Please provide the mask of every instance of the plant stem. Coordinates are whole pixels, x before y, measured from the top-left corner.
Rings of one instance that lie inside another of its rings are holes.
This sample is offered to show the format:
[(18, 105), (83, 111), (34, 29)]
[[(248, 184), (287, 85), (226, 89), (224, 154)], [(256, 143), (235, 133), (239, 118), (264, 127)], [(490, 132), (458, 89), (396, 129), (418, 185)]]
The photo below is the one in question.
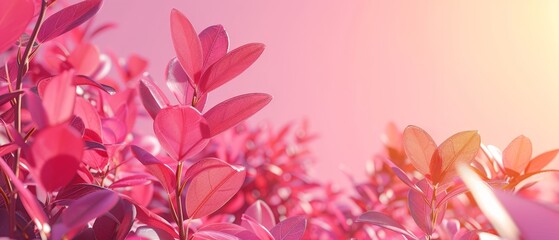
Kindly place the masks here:
[[(433, 187), (431, 199), (431, 226), (433, 229), (432, 231), (434, 232), (435, 230), (437, 218), (438, 211), (437, 210), (437, 203), (436, 199), (437, 193), (437, 187), (438, 185), (433, 186)], [(431, 234), (430, 232), (428, 240), (429, 239), (431, 239), (432, 232)]]
[(177, 223), (179, 230), (179, 235), (181, 240), (186, 240), (187, 236), (185, 236), (185, 234), (183, 224), (184, 219), (183, 212), (181, 197), (182, 193), (181, 188), (181, 179), (183, 164), (183, 162), (179, 162), (177, 166), (176, 177), (176, 194), (177, 214), (178, 219)]
[[(30, 55), (31, 55), (34, 43), (35, 42), (40, 28), (43, 22), (43, 20), (46, 14), (47, 6), (47, 0), (41, 0), (41, 7), (36, 24), (35, 25), (31, 36), (28, 40), (24, 53), (18, 60), (19, 65), (16, 83), (16, 90), (23, 90), (23, 77), (27, 72), (29, 68)], [(17, 194), (14, 192), (11, 196), (11, 203), (9, 209), (9, 222), (10, 236), (15, 236), (16, 228), (15, 209)], [(18, 95), (17, 99), (15, 113), (15, 128), (20, 135), (22, 132), (21, 112), (22, 106), (22, 95)], [(17, 178), (19, 171), (19, 164), (21, 156), (21, 148), (18, 148), (15, 155), (15, 160), (13, 163), (12, 170)]]

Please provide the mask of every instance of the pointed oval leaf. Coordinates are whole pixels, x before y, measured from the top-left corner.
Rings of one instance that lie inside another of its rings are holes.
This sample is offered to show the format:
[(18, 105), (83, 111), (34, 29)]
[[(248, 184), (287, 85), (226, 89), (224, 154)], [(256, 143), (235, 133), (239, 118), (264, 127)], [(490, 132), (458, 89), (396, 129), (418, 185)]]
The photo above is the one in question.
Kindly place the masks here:
[(251, 43), (242, 46), (228, 53), (208, 68), (203, 74), (199, 84), (201, 93), (207, 93), (217, 88), (241, 74), (256, 61), (265, 49), (265, 45), (260, 43)]
[(81, 137), (75, 129), (63, 124), (46, 128), (37, 133), (34, 141), (31, 146), (32, 160), (30, 163), (30, 167), (36, 181), (40, 185), (50, 192), (54, 191), (68, 184), (74, 177), (79, 167), (82, 157), (84, 149), (84, 145)]
[(194, 94), (194, 89), (191, 85), (191, 80), (188, 76), (184, 71), (179, 62), (177, 58), (173, 58), (167, 65), (166, 74), (166, 83), (169, 89), (174, 95), (178, 101), (182, 105), (191, 105)]
[(76, 98), (76, 101), (74, 110), (74, 114), (82, 119), (86, 128), (92, 130), (97, 136), (101, 137), (102, 133), (100, 116), (94, 106), (89, 102), (83, 98), (79, 97), (81, 98)]
[(148, 152), (137, 146), (132, 145), (131, 148), (132, 152), (137, 159), (142, 163), (153, 176), (156, 177), (166, 190), (170, 193), (174, 192), (175, 188), (176, 182), (175, 174), (171, 168), (152, 155)]
[(503, 150), (502, 154), (502, 158), (504, 166), (506, 170), (511, 170), (519, 174), (521, 173), (528, 164), (531, 158), (532, 154), (532, 144), (529, 138), (521, 135), (516, 138)]
[(88, 194), (78, 199), (71, 203), (61, 216), (62, 222), (64, 224), (70, 229), (84, 225), (91, 220), (96, 218), (102, 215), (111, 209), (118, 202), (119, 198), (118, 194), (112, 191), (106, 190), (100, 190)]
[(206, 120), (202, 116), (197, 110), (190, 106), (176, 106), (163, 109), (158, 113), (154, 121), (154, 130), (155, 134), (162, 146), (173, 159), (177, 161), (182, 161), (193, 156), (202, 151), (209, 141), (209, 132)]
[(186, 200), (185, 198), (187, 213), (190, 218), (199, 218), (210, 214), (216, 211), (231, 199), (238, 191), (244, 182), (246, 171), (232, 166), (220, 160), (209, 158), (200, 161), (187, 170), (186, 175), (194, 171), (198, 172), (190, 179), (190, 184), (187, 191)]
[(457, 164), (465, 164), (469, 165), (474, 159), (480, 148), (481, 140), (477, 131), (464, 131), (453, 135), (446, 140), (437, 148), (430, 165), (431, 176), (434, 184), (435, 185), (439, 183), (443, 184), (449, 182), (456, 176), (456, 168)]
[(180, 12), (176, 8), (171, 11), (170, 23), (171, 29), (171, 36), (177, 57), (181, 65), (190, 79), (198, 79), (202, 68), (202, 62), (203, 60), (201, 44), (197, 34), (194, 28), (188, 19)]
[(80, 25), (95, 15), (100, 8), (102, 4), (102, 0), (86, 0), (67, 7), (59, 11), (46, 19), (43, 23), (41, 27), (37, 36), (37, 40), (40, 42), (45, 42), (49, 40), (53, 39), (67, 32)]
[(218, 104), (204, 114), (210, 128), (210, 136), (214, 136), (232, 127), (256, 113), (268, 104), (272, 98), (270, 95), (261, 93), (251, 93), (234, 97)]
[(150, 76), (146, 76), (140, 80), (139, 89), (140, 97), (142, 101), (143, 105), (148, 113), (149, 113), (151, 117), (155, 119), (156, 116), (162, 108), (169, 106), (169, 102), (161, 90), (153, 81)]
[(429, 168), (431, 159), (437, 147), (435, 143), (429, 134), (422, 129), (416, 126), (409, 126), (404, 130), (403, 137), (403, 141), (404, 147), (406, 154), (410, 159), (412, 164), (416, 169), (419, 172), (425, 176), (430, 173)]
[(276, 224), (276, 221), (272, 211), (268, 205), (264, 202), (264, 201), (260, 200), (255, 201), (252, 205), (248, 207), (244, 214), (251, 217), (258, 223), (265, 227), (265, 228), (269, 230), (273, 228)]
[(221, 58), (227, 53), (229, 45), (229, 39), (227, 34), (225, 30), (222, 25), (215, 25), (207, 28), (200, 33), (199, 36), (200, 41), (203, 52), (203, 60), (202, 69), (205, 70), (214, 63)]
[(541, 170), (546, 166), (553, 160), (554, 160), (559, 152), (559, 149), (555, 149), (541, 154), (532, 159), (526, 167), (525, 173), (529, 173), (536, 172)]
[(63, 122), (67, 120), (72, 116), (74, 109), (76, 94), (75, 86), (73, 86), (72, 81), (73, 73), (67, 71), (51, 79), (46, 85), (43, 97), (43, 104), (45, 108), (50, 125), (54, 125)]
[(275, 239), (271, 234), (267, 228), (257, 222), (258, 220), (244, 214), (243, 214), (241, 218), (242, 219), (241, 226), (251, 231), (261, 240), (275, 240)]
[(29, 0), (19, 0), (17, 1), (0, 1), (0, 31), (2, 34), (2, 38), (0, 38), (0, 54), (12, 46), (25, 30), (31, 20), (32, 20), (34, 12), (34, 6), (33, 1)]
[(404, 228), (404, 227), (389, 216), (385, 214), (378, 212), (370, 211), (361, 215), (357, 218), (356, 222), (361, 222), (370, 223), (377, 226), (399, 233), (409, 238), (414, 239), (419, 239), (415, 235)]
[(307, 222), (306, 218), (303, 216), (294, 216), (296, 217), (291, 217), (284, 220), (271, 229), (271, 233), (275, 240), (300, 240), (303, 236), (306, 228)]

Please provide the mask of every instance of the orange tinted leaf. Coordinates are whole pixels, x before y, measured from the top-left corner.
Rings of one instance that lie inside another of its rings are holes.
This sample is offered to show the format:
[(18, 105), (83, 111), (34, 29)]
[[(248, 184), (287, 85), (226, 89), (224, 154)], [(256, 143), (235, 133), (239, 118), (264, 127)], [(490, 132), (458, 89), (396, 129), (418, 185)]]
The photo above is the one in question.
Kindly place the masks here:
[(515, 171), (517, 173), (521, 173), (528, 164), (531, 158), (532, 152), (532, 144), (529, 138), (522, 135), (520, 135), (511, 142), (504, 150), (502, 155), (503, 157), (503, 164), (506, 169)]
[(429, 169), (431, 158), (437, 146), (429, 134), (419, 127), (410, 125), (404, 130), (403, 137), (403, 142), (405, 151), (407, 155), (410, 159), (412, 164), (418, 171), (424, 175), (429, 174)]
[(479, 150), (481, 142), (479, 134), (475, 131), (463, 131), (465, 132), (460, 132), (452, 136), (443, 142), (437, 149), (436, 153), (440, 159), (434, 156), (430, 166), (432, 178), (434, 184), (441, 183), (445, 183), (453, 179), (456, 175), (456, 164), (465, 164), (469, 165)]
[(551, 162), (556, 157), (559, 152), (559, 149), (555, 149), (541, 154), (537, 156), (530, 161), (526, 167), (525, 172), (526, 173), (536, 172), (541, 170)]

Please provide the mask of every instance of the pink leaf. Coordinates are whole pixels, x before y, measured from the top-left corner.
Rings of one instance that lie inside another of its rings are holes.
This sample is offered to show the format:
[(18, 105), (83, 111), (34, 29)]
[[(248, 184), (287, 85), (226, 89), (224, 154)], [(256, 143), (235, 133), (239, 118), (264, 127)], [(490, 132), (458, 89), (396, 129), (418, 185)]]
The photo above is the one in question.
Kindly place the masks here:
[(155, 134), (162, 146), (173, 159), (177, 161), (183, 161), (193, 156), (201, 151), (206, 146), (209, 141), (209, 131), (206, 121), (197, 110), (190, 106), (177, 106), (163, 109), (158, 113), (154, 121), (154, 130)]
[[(5, 175), (11, 180), (18, 192), (18, 195), (25, 209), (37, 227), (39, 231), (43, 232), (48, 234), (50, 231), (49, 220), (42, 207), (37, 200), (37, 199), (28, 189), (24, 187), (23, 183), (15, 175), (5, 161), (1, 160), (0, 163), (0, 168)], [(10, 144), (6, 145), (0, 146), (0, 157), (10, 152), (17, 150), (17, 145)]]
[(203, 59), (200, 41), (193, 26), (185, 16), (174, 8), (171, 12), (171, 35), (176, 54), (181, 66), (189, 77), (189, 79), (198, 79), (202, 68), (202, 63)]
[(95, 15), (100, 8), (102, 4), (102, 0), (86, 0), (73, 5), (72, 5), (61, 10), (51, 16), (44, 21), (36, 39), (40, 42), (45, 42), (49, 40), (53, 39), (67, 32), (80, 25)]
[(203, 60), (202, 69), (205, 70), (214, 63), (221, 58), (227, 53), (229, 45), (229, 41), (228, 36), (224, 28), (220, 25), (214, 25), (203, 30), (199, 35), (199, 37), (203, 51)]
[(262, 225), (255, 219), (247, 215), (243, 214), (241, 218), (242, 219), (241, 226), (251, 231), (261, 240), (275, 240), (267, 228)]
[(42, 100), (36, 94), (32, 92), (29, 92), (25, 94), (23, 101), (24, 107), (28, 110), (31, 115), (31, 117), (35, 123), (36, 123), (39, 128), (43, 128), (47, 126), (48, 124), (48, 119), (47, 114), (43, 106)]
[(253, 218), (258, 223), (265, 227), (267, 230), (271, 229), (276, 225), (276, 221), (272, 211), (268, 205), (264, 202), (260, 200), (255, 201), (252, 205), (248, 207), (244, 214)]
[(530, 173), (542, 170), (542, 169), (550, 163), (556, 157), (559, 152), (559, 149), (554, 149), (556, 150), (549, 151), (541, 154), (532, 159), (526, 167), (525, 171), (526, 173)]
[(139, 89), (140, 96), (143, 104), (145, 108), (152, 118), (155, 118), (161, 109), (168, 106), (169, 102), (168, 100), (160, 89), (153, 81), (148, 75), (140, 80)]
[(189, 185), (186, 196), (186, 207), (189, 218), (199, 218), (210, 214), (216, 211), (231, 199), (238, 191), (243, 184), (246, 174), (245, 170), (236, 168), (218, 159), (209, 158), (201, 160), (192, 166), (187, 171), (186, 176), (191, 176)]
[(171, 168), (152, 155), (148, 152), (139, 147), (133, 145), (131, 148), (132, 152), (137, 159), (143, 164), (152, 175), (156, 177), (166, 190), (170, 193), (174, 192), (176, 181), (175, 174)]
[(430, 163), (432, 156), (435, 151), (437, 147), (435, 143), (429, 134), (422, 129), (416, 126), (409, 126), (404, 130), (403, 137), (403, 141), (404, 147), (406, 154), (410, 159), (412, 164), (417, 170), (419, 172), (425, 176), (430, 173), (429, 168)]
[(528, 164), (531, 158), (532, 152), (532, 144), (529, 138), (522, 135), (514, 139), (503, 151), (502, 156), (503, 160), (503, 164), (506, 170), (511, 170), (516, 173), (520, 174)]
[(24, 31), (33, 17), (34, 11), (34, 6), (33, 1), (29, 0), (19, 0), (15, 1), (0, 1), (0, 33), (2, 33), (2, 37), (0, 39), (0, 54), (6, 50), (11, 47)]
[(32, 173), (34, 173), (35, 180), (49, 192), (54, 191), (68, 184), (74, 177), (81, 161), (84, 149), (84, 144), (79, 134), (73, 129), (65, 125), (56, 125), (42, 130), (37, 134), (31, 147), (32, 159), (30, 168)]
[[(438, 225), (442, 222), (445, 213), (446, 205), (441, 208), (437, 208), (436, 200), (440, 198), (441, 200), (445, 194), (444, 192), (440, 192), (437, 197), (433, 201), (433, 189), (427, 181), (428, 180), (424, 179), (417, 183), (422, 192), (420, 192), (410, 189), (408, 196), (408, 204), (411, 216), (414, 220), (418, 226), (422, 229), (425, 234), (432, 235), (437, 225), (433, 226), (432, 218), (436, 216), (435, 222), (434, 223)], [(432, 210), (432, 206), (436, 208)], [(433, 217), (432, 213), (435, 215)]]
[(211, 91), (231, 80), (239, 75), (254, 63), (264, 51), (265, 45), (260, 43), (251, 43), (242, 46), (230, 52), (209, 67), (204, 73), (199, 83), (201, 92), (206, 93)]
[(60, 217), (65, 228), (54, 228), (56, 229), (60, 229), (60, 231), (53, 231), (53, 239), (60, 239), (68, 232), (76, 228), (82, 227), (90, 221), (104, 214), (112, 208), (119, 200), (119, 196), (115, 192), (107, 190), (103, 190), (90, 193), (72, 202), (64, 211)]
[(193, 234), (193, 240), (219, 240), (224, 239), (223, 236), (228, 237), (232, 239), (253, 240), (261, 240), (255, 234), (240, 226), (234, 224), (228, 223), (216, 223), (212, 224), (209, 224), (201, 227), (197, 232)]
[(177, 59), (178, 58), (174, 58), (167, 64), (166, 77), (166, 82), (169, 89), (175, 96), (178, 101), (181, 105), (191, 105), (194, 94), (194, 89), (191, 85), (191, 80), (188, 76), (184, 71)]
[(101, 122), (100, 117), (95, 108), (88, 101), (83, 98), (79, 97), (80, 98), (76, 98), (76, 102), (74, 110), (74, 114), (82, 119), (85, 125), (85, 127), (93, 131), (97, 135), (101, 136), (102, 131), (101, 130)]
[(356, 222), (363, 222), (370, 223), (377, 226), (382, 227), (400, 234), (412, 239), (418, 239), (414, 234), (407, 230), (400, 224), (390, 217), (382, 213), (378, 212), (369, 211), (361, 215), (357, 218)]
[(100, 64), (100, 54), (99, 50), (95, 45), (91, 44), (79, 44), (74, 50), (68, 57), (68, 61), (73, 67), (76, 70), (76, 74), (88, 76), (94, 73)]
[(133, 187), (131, 186), (145, 185), (150, 184), (153, 178), (153, 177), (150, 176), (146, 174), (135, 174), (137, 175), (133, 175), (121, 178), (114, 182), (108, 187), (112, 189), (118, 188)]
[(251, 116), (260, 110), (270, 102), (272, 98), (270, 95), (261, 93), (251, 93), (234, 97), (218, 104), (204, 114), (204, 116), (207, 120), (210, 128), (210, 136), (214, 136), (232, 127)]
[(43, 104), (48, 117), (48, 121), (50, 125), (55, 125), (63, 122), (67, 120), (72, 116), (74, 109), (76, 94), (75, 86), (72, 85), (72, 81), (73, 73), (67, 71), (51, 79), (46, 85), (43, 97)]
[(299, 240), (303, 237), (307, 223), (307, 220), (302, 216), (297, 216), (295, 217), (291, 217), (284, 220), (271, 229), (271, 233), (275, 240)]

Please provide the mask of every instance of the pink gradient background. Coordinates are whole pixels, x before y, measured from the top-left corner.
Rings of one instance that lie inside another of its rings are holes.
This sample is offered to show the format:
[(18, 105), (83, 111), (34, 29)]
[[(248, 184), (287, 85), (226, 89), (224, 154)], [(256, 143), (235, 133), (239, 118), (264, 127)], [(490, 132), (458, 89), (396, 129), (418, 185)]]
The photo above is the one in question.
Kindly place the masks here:
[(376, 1), (367, 0), (345, 1), (252, 1), (170, 1), (107, 0), (98, 15), (97, 22), (115, 21), (120, 27), (96, 39), (103, 49), (113, 51), (122, 57), (135, 52), (151, 60), (149, 70), (162, 87), (164, 66), (174, 54), (169, 31), (169, 12), (174, 7), (185, 13), (198, 31), (213, 24), (222, 24), (230, 34), (232, 48), (250, 42), (264, 42), (268, 47), (258, 62), (237, 79), (211, 96), (210, 105), (233, 95), (248, 92), (265, 92), (274, 95), (274, 101), (250, 121), (254, 123), (267, 120), (277, 127), (292, 120), (309, 119), (313, 130), (322, 136), (312, 145), (318, 160), (315, 175), (325, 180), (338, 181), (342, 186), (348, 182), (338, 168), (343, 165), (359, 178), (363, 177), (365, 161), (381, 149), (380, 135), (388, 121), (394, 121), (402, 128), (411, 123), (427, 130), (439, 143), (456, 131), (478, 129), (484, 142), (503, 148), (517, 135), (524, 134), (533, 140), (535, 154), (559, 146), (558, 136), (559, 104), (559, 16), (553, 12), (559, 5), (550, 1), (468, 1), (454, 2)]

